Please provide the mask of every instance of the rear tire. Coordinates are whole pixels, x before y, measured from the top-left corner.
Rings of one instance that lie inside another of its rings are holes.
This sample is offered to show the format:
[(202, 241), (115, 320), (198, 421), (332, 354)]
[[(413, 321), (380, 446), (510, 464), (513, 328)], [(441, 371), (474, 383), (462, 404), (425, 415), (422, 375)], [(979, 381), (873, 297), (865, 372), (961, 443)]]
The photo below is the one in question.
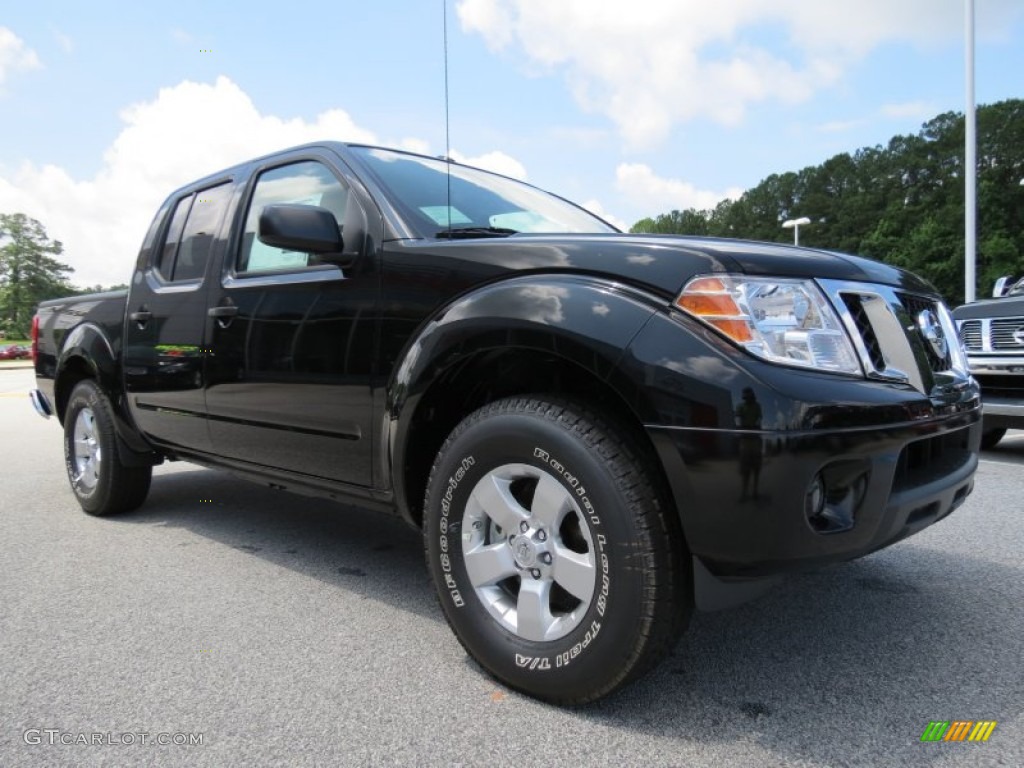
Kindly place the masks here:
[(988, 450), (994, 448), (1002, 439), (1005, 435), (1007, 430), (1004, 428), (999, 428), (997, 429), (993, 429), (983, 432), (981, 440), (981, 449)]
[(147, 496), (151, 480), (152, 466), (126, 466), (119, 457), (112, 408), (106, 396), (93, 380), (83, 380), (76, 385), (70, 396), (64, 418), (64, 443), (65, 463), (72, 490), (83, 510), (92, 515), (101, 516), (130, 511), (141, 505)]
[(510, 398), (487, 405), (464, 419), (444, 443), (431, 470), (425, 499), (424, 530), (428, 565), (446, 618), (466, 651), (493, 675), (514, 689), (556, 704), (580, 704), (600, 698), (640, 677), (670, 651), (687, 623), (692, 604), (688, 564), (677, 518), (648, 467), (651, 461), (630, 432), (573, 403), (542, 398)]

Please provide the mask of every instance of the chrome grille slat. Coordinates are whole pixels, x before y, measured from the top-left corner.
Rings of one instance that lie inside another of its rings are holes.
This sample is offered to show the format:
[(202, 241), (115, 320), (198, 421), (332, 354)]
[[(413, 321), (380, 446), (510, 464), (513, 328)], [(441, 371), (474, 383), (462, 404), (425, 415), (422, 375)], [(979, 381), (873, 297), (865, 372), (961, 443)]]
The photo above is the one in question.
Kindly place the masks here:
[(886, 369), (886, 363), (878, 340), (862, 302), (861, 296), (856, 294), (843, 293), (842, 298), (851, 315), (873, 365), (878, 372)]
[(1019, 351), (1024, 350), (1024, 343), (1018, 342), (1014, 335), (1019, 331), (1024, 329), (1024, 317), (996, 318), (990, 321), (991, 346), (992, 350), (1002, 350)]
[(967, 350), (972, 351), (981, 351), (983, 348), (983, 340), (982, 321), (978, 320), (966, 320), (961, 323), (959, 334), (962, 342)]

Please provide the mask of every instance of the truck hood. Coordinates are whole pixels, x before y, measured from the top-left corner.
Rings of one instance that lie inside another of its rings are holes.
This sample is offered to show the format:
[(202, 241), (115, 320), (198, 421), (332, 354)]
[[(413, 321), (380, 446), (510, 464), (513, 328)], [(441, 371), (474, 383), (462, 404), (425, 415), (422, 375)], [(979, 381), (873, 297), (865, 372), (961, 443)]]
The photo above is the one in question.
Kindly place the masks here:
[(820, 250), (768, 243), (711, 238), (615, 234), (555, 235), (522, 234), (506, 238), (483, 240), (476, 239), (450, 242), (422, 241), (406, 244), (429, 251), (442, 261), (447, 257), (472, 262), (478, 275), (491, 268), (552, 270), (599, 274), (653, 290), (671, 297), (677, 296), (689, 278), (699, 274), (738, 273), (761, 276), (832, 279), (883, 284), (918, 294), (938, 294), (933, 286), (909, 272), (864, 258)]
[(954, 319), (959, 320), (1024, 316), (1024, 296), (1011, 296), (977, 301), (956, 308), (953, 312)]

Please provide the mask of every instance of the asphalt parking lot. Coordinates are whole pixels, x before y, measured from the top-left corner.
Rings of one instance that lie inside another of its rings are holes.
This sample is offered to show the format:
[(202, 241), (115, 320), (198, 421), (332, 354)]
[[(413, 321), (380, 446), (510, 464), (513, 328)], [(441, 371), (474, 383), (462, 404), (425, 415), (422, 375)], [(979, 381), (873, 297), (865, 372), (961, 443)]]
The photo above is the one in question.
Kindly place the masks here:
[[(31, 370), (0, 370), (1, 489), (0, 496), (0, 765), (288, 765), (1024, 766), (1024, 432), (1011, 433), (997, 450), (985, 453), (975, 492), (955, 515), (909, 540), (859, 561), (791, 578), (759, 600), (728, 612), (697, 615), (672, 657), (652, 675), (612, 699), (587, 708), (563, 711), (504, 690), (469, 660), (448, 629), (431, 591), (417, 533), (395, 519), (267, 490), (213, 471), (177, 464), (158, 467), (148, 502), (138, 513), (100, 520), (81, 513), (65, 482), (59, 426), (36, 417), (24, 395), (33, 380)], [(987, 743), (921, 743), (921, 733), (932, 720), (996, 720), (997, 725)], [(202, 744), (152, 744), (159, 734), (200, 734)]]

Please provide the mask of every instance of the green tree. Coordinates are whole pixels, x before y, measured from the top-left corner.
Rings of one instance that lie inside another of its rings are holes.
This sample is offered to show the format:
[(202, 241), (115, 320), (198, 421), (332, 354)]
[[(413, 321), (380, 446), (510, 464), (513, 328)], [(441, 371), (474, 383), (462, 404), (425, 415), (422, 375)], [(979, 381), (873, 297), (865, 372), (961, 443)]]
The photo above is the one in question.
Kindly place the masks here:
[(67, 295), (74, 291), (67, 277), (74, 269), (54, 258), (63, 253), (61, 241), (51, 240), (39, 222), (20, 213), (0, 215), (0, 328), (9, 335), (28, 336), (34, 311), (40, 301)]
[[(964, 216), (963, 148), (965, 129), (963, 114), (946, 112), (925, 123), (916, 135), (894, 136), (887, 144), (835, 155), (817, 166), (771, 175), (736, 200), (724, 200), (711, 211), (685, 210), (643, 219), (633, 231), (709, 235), (778, 242), (790, 242), (791, 232), (780, 229), (783, 220), (807, 215), (813, 224), (800, 230), (801, 244), (810, 247), (857, 253), (912, 270), (929, 280), (954, 304), (963, 300)], [(1024, 274), (1024, 111), (1024, 100), (1010, 100), (978, 107), (978, 218), (977, 267), (979, 295), (984, 295), (997, 276)]]

